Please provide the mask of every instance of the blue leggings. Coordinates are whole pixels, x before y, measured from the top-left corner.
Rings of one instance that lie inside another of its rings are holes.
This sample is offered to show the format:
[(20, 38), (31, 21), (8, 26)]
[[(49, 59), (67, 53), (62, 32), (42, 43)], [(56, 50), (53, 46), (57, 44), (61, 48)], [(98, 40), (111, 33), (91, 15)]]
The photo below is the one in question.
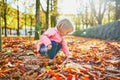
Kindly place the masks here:
[(47, 56), (51, 59), (53, 59), (61, 48), (62, 48), (62, 44), (59, 44), (54, 41), (51, 41), (52, 47), (51, 49), (47, 51), (46, 46), (44, 45), (41, 46), (40, 49), (39, 53), (43, 56), (47, 54)]

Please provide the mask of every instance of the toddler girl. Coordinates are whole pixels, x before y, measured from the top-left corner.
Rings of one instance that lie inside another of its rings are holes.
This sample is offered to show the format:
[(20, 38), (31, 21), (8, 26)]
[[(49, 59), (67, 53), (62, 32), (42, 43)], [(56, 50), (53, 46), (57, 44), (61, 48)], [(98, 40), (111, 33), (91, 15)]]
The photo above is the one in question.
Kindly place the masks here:
[(51, 59), (53, 59), (61, 48), (65, 55), (69, 54), (69, 50), (65, 41), (63, 38), (63, 36), (67, 36), (66, 35), (74, 30), (74, 27), (72, 23), (67, 19), (63, 19), (61, 20), (56, 24), (55, 28), (51, 28), (47, 30), (47, 31), (43, 33), (40, 40), (37, 45), (37, 50), (42, 56), (46, 56), (45, 55), (49, 57)]

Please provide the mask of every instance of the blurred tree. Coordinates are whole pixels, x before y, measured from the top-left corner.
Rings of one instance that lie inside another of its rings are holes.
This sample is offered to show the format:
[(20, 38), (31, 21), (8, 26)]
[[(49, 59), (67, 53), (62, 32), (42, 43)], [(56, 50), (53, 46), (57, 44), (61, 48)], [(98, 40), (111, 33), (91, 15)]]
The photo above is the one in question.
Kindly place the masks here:
[(7, 6), (6, 2), (7, 4), (7, 0), (3, 0), (4, 12), (4, 26), (5, 30), (4, 28), (5, 32), (5, 37), (7, 37), (7, 22), (6, 17), (7, 13), (6, 12)]
[(111, 6), (109, 1), (108, 8), (108, 22), (110, 22), (110, 18), (111, 12), (110, 8)]
[(49, 0), (47, 0), (47, 4), (46, 17), (46, 31), (49, 27)]
[[(35, 4), (34, 3), (30, 5), (28, 9), (30, 13), (29, 13), (28, 17), (29, 23), (28, 23), (30, 27), (29, 28), (30, 32), (29, 30), (30, 33), (28, 34), (31, 36), (33, 32), (33, 24), (35, 21), (33, 13), (32, 15), (33, 7)], [(28, 22), (28, 21), (27, 20), (27, 22)]]
[(30, 21), (31, 19), (30, 26), (30, 37), (32, 35), (32, 31), (33, 21), (33, 16), (30, 16)]
[(40, 30), (41, 25), (40, 20), (40, 0), (36, 0), (36, 20), (35, 33), (35, 38), (33, 39), (38, 40), (39, 40), (40, 34), (41, 33)]
[(91, 12), (89, 16), (90, 17), (89, 22), (90, 27), (91, 26), (95, 26), (97, 23), (95, 19), (95, 18)]
[(115, 20), (116, 20), (120, 19), (120, 0), (115, 0)]
[(29, 14), (30, 22), (30, 36), (31, 36), (33, 31), (32, 28), (35, 21), (35, 19), (33, 18), (35, 18), (33, 14), (32, 15), (33, 7), (35, 4), (33, 2), (33, 4), (29, 6), (30, 16)]
[(85, 12), (82, 16), (82, 21), (84, 29), (86, 29), (87, 28), (89, 24), (89, 21), (88, 16), (89, 18), (88, 10), (88, 6), (86, 5), (88, 5), (86, 1), (84, 8), (85, 6)]
[(95, 5), (94, 1), (93, 0), (89, 0), (90, 6), (91, 6), (91, 10), (93, 13), (93, 14), (95, 17), (98, 23), (98, 24), (102, 24), (102, 20), (104, 16), (104, 14), (106, 10), (107, 0), (98, 0), (98, 5)]
[[(49, 27), (49, 23), (51, 19), (51, 27), (54, 27), (56, 24), (56, 17), (59, 15), (57, 11), (57, 4), (58, 0), (47, 0), (47, 3), (46, 1), (47, 6), (46, 10), (44, 10), (42, 4), (41, 6), (42, 10), (45, 14), (46, 20), (46, 29), (50, 28)], [(49, 18), (50, 16), (50, 20)], [(41, 3), (40, 2), (40, 4), (41, 4)]]
[(107, 10), (106, 14), (107, 20), (105, 17), (104, 19), (104, 23), (111, 23), (109, 22), (114, 21), (114, 15), (115, 17), (114, 13), (115, 15), (115, 9), (114, 2), (110, 0), (108, 0), (107, 5)]
[(80, 27), (82, 22), (81, 17), (79, 14), (77, 17), (77, 21), (76, 26), (77, 24), (76, 29), (77, 30), (81, 29), (81, 27)]
[(1, 29), (2, 31), (1, 22), (1, 12), (2, 8), (1, 10), (2, 6), (1, 8), (2, 5), (0, 3), (0, 51), (2, 51), (2, 36)]
[(41, 3), (40, 1), (40, 4), (41, 8), (45, 15), (45, 19), (46, 23), (45, 29), (47, 30), (49, 26), (49, 0), (47, 0), (46, 4), (47, 2), (46, 12), (44, 9)]
[(20, 28), (19, 25), (20, 27), (19, 20), (20, 22), (19, 15), (19, 6), (18, 1), (20, 0), (17, 0), (17, 33), (18, 37), (20, 34), (19, 30)]
[[(95, 26), (96, 24), (96, 20), (91, 10), (90, 9), (90, 5), (89, 1), (81, 0), (82, 1), (76, 0), (78, 1), (77, 4), (79, 2), (80, 5), (78, 9), (77, 8), (77, 12), (76, 21), (75, 22), (77, 26), (76, 25), (76, 29), (84, 29), (88, 28), (92, 26)], [(82, 8), (82, 9), (81, 10), (81, 8)]]
[[(28, 14), (22, 13), (24, 12), (19, 11), (13, 7), (10, 6), (12, 5), (16, 6), (17, 9), (17, 6), (21, 4), (23, 1), (18, 0), (20, 1), (16, 0), (7, 1), (7, 4), (5, 0), (4, 1), (3, 3), (3, 0), (0, 1), (0, 3), (2, 8), (1, 12), (2, 10), (1, 15), (2, 19), (1, 17), (2, 24), (1, 22), (2, 29), (2, 33), (4, 33), (5, 35), (4, 31), (5, 33), (4, 29), (5, 31), (6, 29), (6, 35), (9, 30), (10, 34), (11, 34), (15, 35), (18, 31), (18, 26), (19, 28), (19, 30), (23, 28), (25, 24), (25, 14), (26, 16), (26, 26), (30, 26), (31, 22), (30, 24), (30, 16), (29, 18), (30, 15), (34, 16), (34, 14), (26, 13)], [(7, 25), (6, 23), (6, 28), (5, 30), (5, 26), (4, 11), (5, 10), (4, 7), (5, 9), (4, 5), (7, 5), (6, 12), (6, 19)], [(35, 18), (31, 18), (33, 19), (33, 25), (35, 25)], [(16, 32), (12, 32), (15, 30), (16, 30)], [(19, 22), (18, 23), (18, 19), (19, 17)], [(32, 7), (32, 11), (33, 13), (33, 9)], [(34, 2), (33, 4), (35, 4)], [(19, 13), (19, 16), (18, 15)], [(19, 23), (19, 26), (18, 25)]]
[[(28, 1), (21, 2), (24, 5), (24, 26), (25, 26), (25, 34), (27, 36), (27, 30), (28, 28), (27, 28), (27, 25), (29, 25), (30, 26), (30, 23), (28, 24), (28, 22), (30, 22), (30, 19), (28, 19), (29, 17), (28, 16), (31, 15), (31, 11), (29, 11), (29, 13), (27, 13), (28, 10), (32, 9), (33, 6), (33, 4), (30, 4), (28, 3)], [(29, 4), (29, 5), (28, 5)]]
[(58, 0), (51, 0), (50, 3), (51, 1), (50, 5), (51, 4), (50, 14), (51, 22), (51, 27), (55, 27), (56, 23), (56, 17), (59, 15), (57, 9), (58, 9), (57, 6)]
[(25, 24), (25, 35), (27, 35), (26, 23), (27, 17), (26, 12), (27, 6), (26, 8), (26, 3), (25, 2), (23, 3), (25, 8), (24, 14), (25, 16), (24, 20)]
[(1, 27), (1, 18), (0, 20), (0, 51), (2, 51), (2, 38)]
[(25, 15), (25, 20), (24, 18), (25, 22), (25, 35), (27, 35), (26, 23), (27, 17), (26, 12)]

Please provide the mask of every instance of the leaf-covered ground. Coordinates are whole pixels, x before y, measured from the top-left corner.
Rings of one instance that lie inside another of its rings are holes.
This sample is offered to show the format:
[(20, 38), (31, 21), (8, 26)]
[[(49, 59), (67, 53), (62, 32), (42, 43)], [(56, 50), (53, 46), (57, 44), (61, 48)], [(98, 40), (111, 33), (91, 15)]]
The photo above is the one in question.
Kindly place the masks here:
[(64, 55), (62, 51), (60, 51), (56, 57), (53, 62), (49, 62), (51, 61), (46, 57), (39, 56), (36, 56), (36, 45), (37, 41), (34, 41), (33, 38), (29, 39), (26, 37), (9, 37), (3, 38), (3, 43), (2, 48), (3, 46), (2, 52), (0, 52), (0, 80), (120, 80), (120, 42), (113, 41), (109, 41), (96, 39), (84, 38), (72, 36), (70, 36), (65, 37), (65, 38), (68, 43), (68, 45), (70, 50), (70, 54), (67, 59)]

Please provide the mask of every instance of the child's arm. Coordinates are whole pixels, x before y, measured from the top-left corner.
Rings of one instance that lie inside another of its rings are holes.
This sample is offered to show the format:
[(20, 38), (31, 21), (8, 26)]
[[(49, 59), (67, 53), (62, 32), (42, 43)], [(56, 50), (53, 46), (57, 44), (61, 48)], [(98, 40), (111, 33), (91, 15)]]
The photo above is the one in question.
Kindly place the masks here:
[(37, 52), (39, 52), (40, 46), (41, 44), (40, 40), (37, 44)]
[[(54, 35), (56, 34), (54, 33), (56, 33), (54, 29), (48, 29), (41, 37), (41, 38), (37, 45), (37, 49), (38, 51), (40, 47), (38, 47), (42, 44), (44, 44), (46, 47), (47, 45), (49, 49), (50, 47), (51, 42), (49, 38)], [(48, 45), (49, 45), (50, 46), (48, 46)]]
[(50, 37), (55, 35), (55, 33), (56, 33), (54, 29), (51, 28), (47, 30), (42, 36), (42, 40), (45, 46), (49, 46), (47, 45), (51, 44), (51, 42)]
[(65, 55), (68, 55), (69, 54), (69, 50), (67, 44), (63, 39), (62, 41), (62, 49)]

